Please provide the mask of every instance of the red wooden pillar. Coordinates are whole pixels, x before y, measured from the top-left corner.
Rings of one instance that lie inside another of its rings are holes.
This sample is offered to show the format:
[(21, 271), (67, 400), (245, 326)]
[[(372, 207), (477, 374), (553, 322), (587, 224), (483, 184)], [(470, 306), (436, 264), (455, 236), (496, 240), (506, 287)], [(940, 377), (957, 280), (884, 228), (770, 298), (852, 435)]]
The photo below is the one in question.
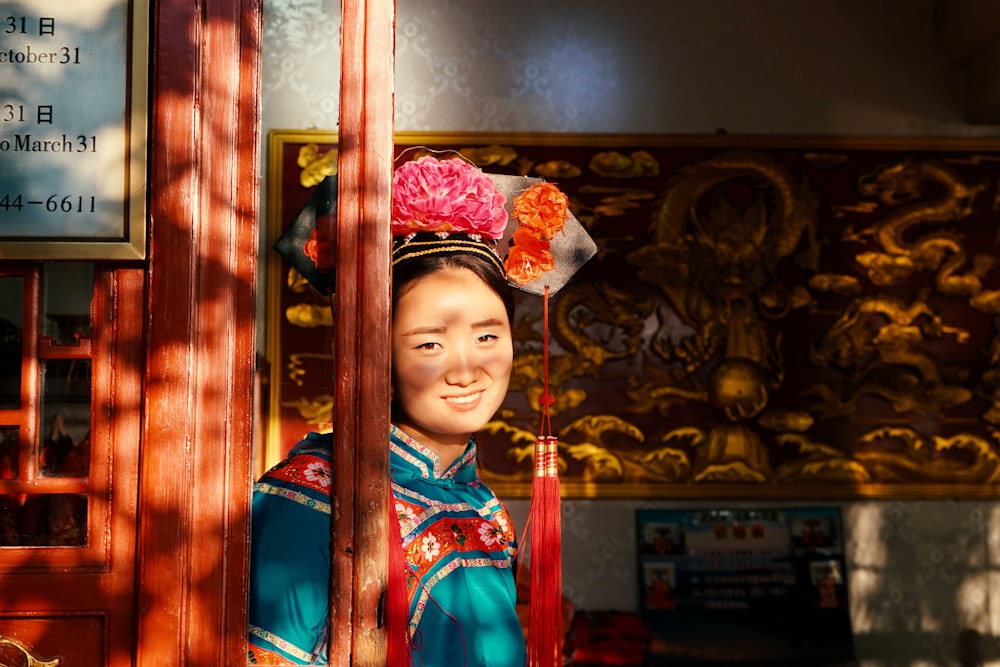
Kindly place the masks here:
[(339, 195), (336, 234), (337, 287), (333, 305), (337, 323), (335, 380), (332, 584), (330, 657), (332, 665), (385, 665), (386, 654), (384, 631), (377, 626), (378, 600), (385, 586), (387, 566), (386, 547), (388, 478), (389, 360), (390, 195), (393, 145), (394, 0), (343, 0), (339, 141)]
[(258, 176), (260, 24), (260, 0), (162, 0), (151, 4), (151, 103), (148, 188), (150, 225), (145, 326), (147, 348), (144, 395), (144, 425), (140, 453), (141, 471), (137, 551), (138, 619), (136, 667), (245, 665), (246, 659), (246, 578), (253, 411), (254, 320), (258, 217)]

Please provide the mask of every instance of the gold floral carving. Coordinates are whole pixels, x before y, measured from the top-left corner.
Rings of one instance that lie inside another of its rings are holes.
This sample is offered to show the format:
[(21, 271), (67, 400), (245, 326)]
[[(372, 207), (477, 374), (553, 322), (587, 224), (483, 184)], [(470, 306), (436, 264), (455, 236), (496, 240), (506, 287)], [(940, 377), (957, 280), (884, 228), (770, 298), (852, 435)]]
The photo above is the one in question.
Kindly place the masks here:
[(323, 152), (317, 144), (309, 143), (301, 148), (298, 155), (297, 164), (301, 169), (299, 181), (303, 188), (311, 188), (322, 182), (326, 177), (337, 173), (338, 158), (339, 152), (336, 148)]

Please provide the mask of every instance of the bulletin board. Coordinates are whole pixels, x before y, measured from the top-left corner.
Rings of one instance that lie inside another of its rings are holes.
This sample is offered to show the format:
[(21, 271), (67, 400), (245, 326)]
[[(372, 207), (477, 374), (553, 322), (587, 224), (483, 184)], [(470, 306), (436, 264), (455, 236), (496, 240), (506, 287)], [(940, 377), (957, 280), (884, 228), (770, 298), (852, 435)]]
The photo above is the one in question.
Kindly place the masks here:
[(837, 507), (799, 507), (775, 509), (636, 510), (640, 609), (652, 632), (647, 664), (774, 664), (785, 662), (831, 665), (854, 658), (849, 610), (842, 516)]

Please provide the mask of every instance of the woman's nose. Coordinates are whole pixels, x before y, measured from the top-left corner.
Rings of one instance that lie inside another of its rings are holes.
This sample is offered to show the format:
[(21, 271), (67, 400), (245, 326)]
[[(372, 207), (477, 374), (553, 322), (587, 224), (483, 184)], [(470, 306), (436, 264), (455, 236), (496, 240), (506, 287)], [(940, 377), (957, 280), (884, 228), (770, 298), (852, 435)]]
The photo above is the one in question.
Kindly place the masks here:
[(471, 384), (477, 380), (479, 373), (479, 365), (477, 361), (476, 356), (472, 351), (461, 349), (454, 349), (452, 359), (445, 377), (446, 382), (456, 385), (463, 386)]

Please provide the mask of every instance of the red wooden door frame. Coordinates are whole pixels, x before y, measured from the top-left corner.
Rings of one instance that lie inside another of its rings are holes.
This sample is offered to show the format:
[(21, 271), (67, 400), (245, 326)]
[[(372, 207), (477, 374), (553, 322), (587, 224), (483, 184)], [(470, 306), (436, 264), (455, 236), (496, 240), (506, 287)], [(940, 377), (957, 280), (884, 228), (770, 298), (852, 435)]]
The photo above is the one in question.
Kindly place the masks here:
[(150, 229), (145, 323), (146, 359), (137, 552), (138, 628), (135, 666), (245, 665), (247, 543), (253, 413), (254, 321), (258, 217), (259, 72), (261, 24), (261, 0), (164, 0), (152, 3), (148, 191)]
[[(247, 545), (253, 413), (254, 319), (258, 214), (259, 82), (261, 22), (261, 0), (165, 0), (153, 4), (149, 192), (150, 230), (147, 291), (145, 401), (138, 526), (138, 634), (135, 667), (159, 665), (239, 665), (245, 662)], [(338, 344), (335, 470), (348, 482), (336, 489), (334, 576), (331, 656), (339, 665), (384, 663), (384, 640), (375, 613), (385, 577), (389, 293), (388, 218), (392, 155), (393, 0), (342, 0), (343, 27), (340, 143), (340, 218), (338, 222), (338, 281), (353, 288), (337, 291)], [(356, 442), (380, 445), (354, 448)]]
[(338, 218), (336, 222), (337, 287), (333, 306), (336, 317), (335, 404), (332, 500), (333, 508), (330, 665), (385, 665), (385, 636), (377, 620), (379, 598), (385, 586), (387, 567), (386, 541), (388, 484), (389, 354), (390, 200), (393, 150), (394, 0), (342, 0), (342, 30), (338, 177)]

